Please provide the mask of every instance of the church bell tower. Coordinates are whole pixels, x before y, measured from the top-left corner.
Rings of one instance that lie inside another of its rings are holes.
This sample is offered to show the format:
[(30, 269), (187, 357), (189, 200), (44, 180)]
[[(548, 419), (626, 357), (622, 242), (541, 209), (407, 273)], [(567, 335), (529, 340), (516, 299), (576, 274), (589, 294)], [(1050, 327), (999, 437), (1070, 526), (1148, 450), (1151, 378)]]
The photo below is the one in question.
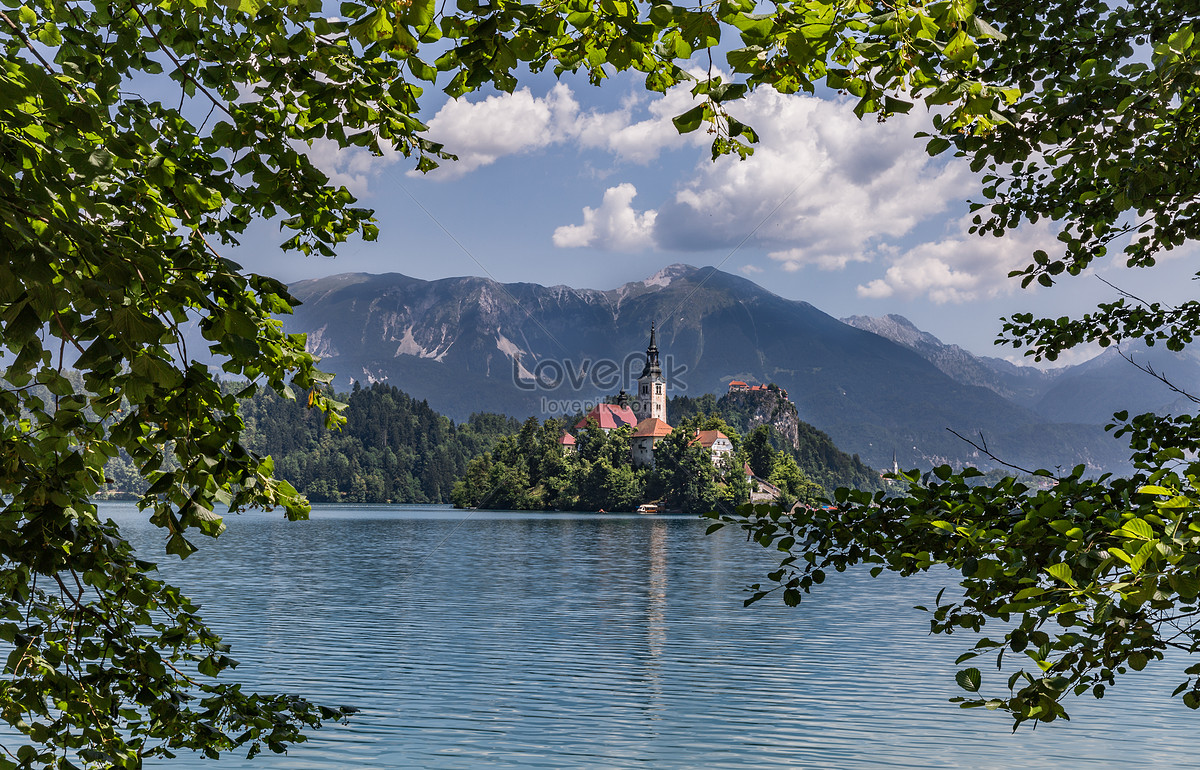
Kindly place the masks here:
[(637, 416), (639, 421), (651, 418), (657, 418), (666, 422), (666, 381), (663, 376), (659, 361), (659, 353), (656, 343), (655, 326), (652, 321), (649, 345), (646, 351), (646, 363), (638, 381), (637, 404)]

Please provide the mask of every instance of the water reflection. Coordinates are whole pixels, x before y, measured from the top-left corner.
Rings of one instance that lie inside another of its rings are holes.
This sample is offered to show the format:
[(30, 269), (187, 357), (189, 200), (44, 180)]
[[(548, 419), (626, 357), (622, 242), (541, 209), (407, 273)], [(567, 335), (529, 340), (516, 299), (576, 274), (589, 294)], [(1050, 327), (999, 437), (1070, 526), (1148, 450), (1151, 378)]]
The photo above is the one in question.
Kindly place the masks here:
[(652, 719), (660, 719), (663, 708), (662, 699), (661, 660), (667, 640), (666, 608), (667, 594), (667, 525), (665, 521), (655, 520), (649, 530), (649, 545), (646, 599), (646, 625), (647, 655), (645, 663), (648, 706), (647, 710)]

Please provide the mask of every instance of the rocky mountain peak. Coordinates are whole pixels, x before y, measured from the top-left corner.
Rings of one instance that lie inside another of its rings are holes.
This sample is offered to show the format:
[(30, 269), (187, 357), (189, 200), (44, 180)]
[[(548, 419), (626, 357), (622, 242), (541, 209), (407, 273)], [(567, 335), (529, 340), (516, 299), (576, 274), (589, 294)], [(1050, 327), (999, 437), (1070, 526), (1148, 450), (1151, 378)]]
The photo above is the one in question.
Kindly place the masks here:
[(844, 323), (857, 328), (874, 333), (911, 348), (915, 349), (922, 345), (940, 347), (944, 344), (934, 335), (921, 330), (905, 317), (897, 314), (889, 314), (881, 317), (856, 316), (840, 319)]
[(643, 284), (647, 286), (664, 287), (671, 285), (672, 282), (680, 278), (685, 278), (697, 271), (696, 267), (682, 263), (676, 263), (663, 268), (652, 276), (644, 280)]

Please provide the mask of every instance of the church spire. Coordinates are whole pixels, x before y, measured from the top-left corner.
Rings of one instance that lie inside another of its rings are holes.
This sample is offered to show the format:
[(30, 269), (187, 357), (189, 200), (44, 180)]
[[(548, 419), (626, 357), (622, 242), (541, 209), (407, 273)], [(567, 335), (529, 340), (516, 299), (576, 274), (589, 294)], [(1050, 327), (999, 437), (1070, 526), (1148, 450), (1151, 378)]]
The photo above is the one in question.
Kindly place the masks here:
[(659, 361), (659, 352), (656, 342), (656, 327), (652, 321), (649, 345), (647, 346), (645, 366), (638, 380), (638, 413), (639, 419), (655, 418), (666, 421), (666, 384)]
[(662, 376), (659, 360), (659, 352), (656, 343), (656, 332), (654, 320), (652, 321), (649, 345), (646, 351), (646, 363), (640, 378), (654, 375)]

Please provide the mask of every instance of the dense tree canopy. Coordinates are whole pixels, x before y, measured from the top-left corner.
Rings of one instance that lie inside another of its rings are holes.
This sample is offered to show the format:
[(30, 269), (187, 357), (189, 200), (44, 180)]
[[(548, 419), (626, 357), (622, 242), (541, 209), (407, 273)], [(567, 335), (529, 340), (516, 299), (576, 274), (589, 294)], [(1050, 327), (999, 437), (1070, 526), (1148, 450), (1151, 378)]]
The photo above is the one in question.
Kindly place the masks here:
[[(878, 473), (860, 460), (857, 455), (850, 455), (840, 451), (829, 435), (798, 418), (795, 405), (775, 390), (753, 394), (729, 393), (718, 398), (713, 394), (692, 397), (684, 395), (672, 397), (668, 403), (668, 412), (676, 420), (693, 416), (719, 417), (737, 432), (750, 438), (757, 435), (762, 443), (757, 450), (762, 458), (777, 450), (791, 455), (791, 465), (829, 493), (840, 486), (864, 489), (880, 488)], [(751, 464), (759, 478), (770, 479), (773, 472), (762, 473), (752, 457)], [(768, 413), (761, 409), (765, 403), (771, 408)]]
[[(1045, 283), (1082, 270), (1117, 243), (1129, 264), (1143, 266), (1196, 235), (1196, 10), (1187, 2), (942, 1), (929, 3), (805, 0), (758, 7), (750, 0), (687, 7), (666, 2), (463, 0), (450, 10), (429, 0), (341, 5), (336, 18), (317, 1), (258, 2), (6, 0), (0, 13), (0, 342), (8, 351), (0, 397), (1, 637), (11, 650), (0, 690), (0, 715), (31, 743), (0, 757), (0, 765), (139, 766), (144, 758), (191, 747), (214, 753), (237, 746), (281, 750), (304, 725), (335, 715), (296, 698), (252, 696), (210, 677), (233, 663), (177, 590), (158, 581), (90, 501), (111, 458), (127, 456), (150, 484), (141, 504), (165, 531), (168, 553), (191, 554), (188, 531), (220, 532), (215, 506), (280, 506), (290, 518), (306, 515), (306, 502), (242, 441), (236, 394), (224, 392), (187, 348), (184, 326), (194, 324), (227, 373), (322, 409), (332, 425), (340, 419), (301, 336), (284, 334), (274, 317), (295, 305), (282, 283), (246, 272), (222, 254), (256, 217), (280, 217), (288, 249), (328, 255), (349, 236), (376, 234), (369, 213), (313, 166), (303, 150), (310, 140), (405, 152), (424, 170), (445, 156), (421, 134), (418, 81), (440, 82), (453, 97), (487, 85), (511, 91), (522, 69), (585, 72), (597, 84), (615, 70), (638, 70), (653, 91), (686, 82), (701, 101), (675, 121), (683, 132), (709, 126), (715, 152), (749, 152), (755, 133), (736, 118), (736, 99), (757, 86), (792, 92), (824, 85), (854, 95), (858, 114), (906, 111), (918, 100), (936, 109), (930, 152), (961, 151), (989, 180), (978, 226), (995, 234), (1043, 217), (1061, 223), (1063, 255), (1035, 254), (1024, 278)], [(845, 545), (849, 559), (873, 553), (901, 572), (946, 562), (1000, 593), (1011, 569), (1030, 581), (998, 609), (982, 600), (938, 615), (972, 624), (996, 614), (1033, 618), (1024, 645), (1052, 618), (1065, 630), (1039, 646), (1032, 694), (992, 700), (1023, 718), (1053, 718), (1060, 693), (1158, 656), (1166, 643), (1153, 619), (1196, 594), (1184, 575), (1191, 565), (1198, 432), (1190, 419), (1137, 418), (1124, 425), (1145, 471), (1132, 485), (1067, 476), (1044, 498), (1016, 488), (959, 489), (957, 476), (915, 488), (905, 504), (847, 498), (846, 515), (908, 528), (930, 546), (907, 557), (905, 531), (856, 529)], [(1140, 306), (1125, 297), (1081, 319), (1009, 318), (1007, 338), (1049, 358), (1080, 341), (1143, 338), (1178, 347), (1191, 341), (1200, 305)], [(1042, 520), (1061, 537), (1047, 539), (1044, 571), (1007, 557)], [(735, 81), (686, 75), (687, 62), (706, 62), (720, 43)], [(791, 542), (815, 563), (835, 555), (842, 533)], [(792, 562), (779, 576), (793, 591), (809, 577)], [(769, 518), (747, 521), (769, 543), (779, 522)], [(842, 526), (813, 519), (783, 528)], [(922, 529), (922, 506), (941, 512)]]

